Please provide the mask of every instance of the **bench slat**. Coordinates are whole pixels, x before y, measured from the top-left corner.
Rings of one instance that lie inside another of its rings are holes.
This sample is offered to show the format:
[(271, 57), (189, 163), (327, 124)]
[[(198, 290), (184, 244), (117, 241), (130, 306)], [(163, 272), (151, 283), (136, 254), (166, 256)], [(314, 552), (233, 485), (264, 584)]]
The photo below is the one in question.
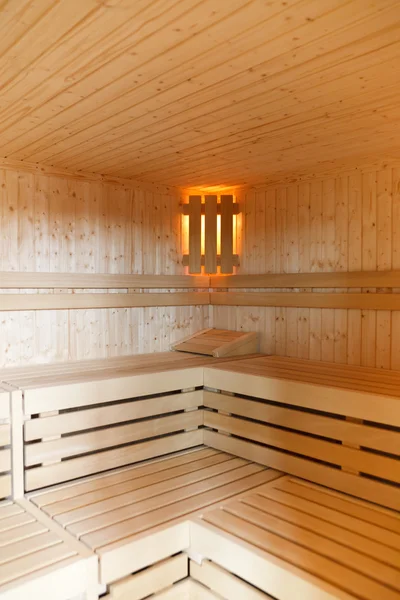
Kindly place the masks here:
[(238, 418), (206, 411), (204, 417), (204, 424), (214, 429), (221, 430), (249, 440), (259, 442), (304, 456), (371, 474), (381, 478), (400, 483), (400, 461), (360, 450), (351, 448), (292, 432), (285, 431), (266, 425), (252, 422)]
[(88, 457), (82, 457), (51, 465), (26, 470), (26, 490), (32, 490), (75, 478), (118, 467), (137, 462), (187, 448), (203, 444), (203, 434), (201, 430), (196, 430), (190, 432), (173, 435), (148, 442), (139, 443), (125, 448), (100, 452)]
[(256, 526), (251, 519), (256, 515), (247, 507), (243, 509), (241, 517), (234, 516), (224, 510), (210, 512), (203, 517), (205, 521), (246, 541), (292, 564), (317, 577), (365, 600), (375, 600), (379, 598), (383, 600), (396, 600), (398, 593), (351, 569), (334, 562), (319, 553), (319, 548), (315, 547), (311, 551), (306, 543), (300, 547), (296, 543), (269, 531), (263, 528), (261, 517)]
[(276, 425), (328, 438), (344, 441), (389, 453), (395, 454), (399, 452), (400, 444), (400, 432), (350, 422), (345, 420), (298, 410), (288, 407), (276, 406), (245, 398), (206, 391), (204, 391), (204, 405), (213, 409), (248, 418), (266, 422)]
[[(96, 451), (109, 447), (113, 447), (144, 439), (163, 435), (190, 428), (194, 428), (203, 424), (203, 411), (196, 411), (142, 421), (128, 425), (110, 427), (92, 432), (64, 437), (55, 440), (40, 442), (25, 446), (25, 465), (29, 466), (48, 461), (56, 461), (64, 458)], [(1, 451), (0, 453), (0, 466), (1, 464)], [(77, 414), (74, 418), (80, 418)]]
[(24, 434), (25, 440), (29, 441), (46, 437), (80, 431), (88, 429), (110, 425), (117, 423), (159, 415), (202, 405), (202, 391), (196, 391), (183, 394), (176, 394), (148, 399), (85, 410), (84, 411), (67, 413), (26, 421)]

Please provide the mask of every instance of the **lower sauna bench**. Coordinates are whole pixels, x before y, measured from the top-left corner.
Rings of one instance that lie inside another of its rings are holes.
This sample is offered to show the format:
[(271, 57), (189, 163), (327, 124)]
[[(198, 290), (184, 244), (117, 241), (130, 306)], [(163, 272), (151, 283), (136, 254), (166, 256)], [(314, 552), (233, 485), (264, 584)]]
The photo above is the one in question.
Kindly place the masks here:
[(190, 565), (191, 577), (210, 589), (216, 598), (256, 600), (263, 598), (318, 600), (400, 600), (400, 517), (391, 511), (320, 486), (291, 477), (285, 476), (259, 487), (239, 500), (235, 498), (191, 521), (191, 549), (204, 559), (199, 565), (194, 562)]
[[(234, 496), (239, 496), (280, 476), (279, 472), (211, 448), (199, 448), (148, 462), (144, 464), (97, 476), (74, 483), (65, 484), (53, 489), (33, 493), (29, 497), (32, 503), (98, 555), (100, 564), (100, 583), (106, 585), (186, 550), (190, 544), (189, 518)], [(115, 591), (122, 583), (110, 587), (111, 598), (121, 597)], [(129, 600), (135, 597), (130, 590)], [(136, 587), (132, 579), (132, 591)]]
[(394, 372), (260, 355), (232, 361), (168, 353), (87, 364), (10, 371), (4, 383), (19, 391), (11, 394), (16, 415), (18, 397), (24, 396), (18, 419), (23, 424), (17, 456), (24, 456), (24, 475), (20, 464), (20, 483), (28, 497), (18, 505), (52, 523), (77, 548), (84, 548), (98, 560), (100, 588), (109, 600), (223, 599), (228, 600), (271, 598), (278, 600), (400, 600), (400, 375)]
[(70, 600), (74, 599), (91, 600), (97, 599), (98, 579), (97, 559), (85, 546), (77, 541), (25, 499), (16, 502), (4, 500), (0, 505), (0, 600)]

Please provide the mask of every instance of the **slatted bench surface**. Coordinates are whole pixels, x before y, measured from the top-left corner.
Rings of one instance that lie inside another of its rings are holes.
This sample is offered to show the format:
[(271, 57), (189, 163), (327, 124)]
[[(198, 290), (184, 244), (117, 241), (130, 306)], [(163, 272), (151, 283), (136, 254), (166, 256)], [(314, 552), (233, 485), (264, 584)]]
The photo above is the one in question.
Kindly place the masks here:
[[(400, 515), (365, 502), (304, 481), (286, 476), (259, 487), (243, 498), (230, 500), (224, 503), (222, 508), (205, 512), (192, 529), (192, 547), (223, 568), (251, 583), (278, 600), (290, 598), (325, 599), (330, 598), (368, 600), (398, 600), (400, 596)], [(200, 568), (196, 566), (192, 574), (204, 583), (208, 581), (211, 588), (218, 592), (219, 582), (207, 574), (211, 567), (206, 560), (204, 577)]]
[(204, 423), (204, 444), (261, 463), (288, 473), (383, 505), (400, 511), (400, 373), (271, 356), (263, 356), (205, 368), (204, 379), (205, 388), (203, 400), (205, 408)]
[[(41, 519), (36, 517), (27, 501), (21, 500), (20, 502), (4, 501), (0, 504), (0, 594), (1, 598), (19, 599), (32, 597), (37, 598), (68, 598), (83, 592), (87, 589), (86, 560), (91, 554), (82, 546), (80, 549), (74, 539), (67, 541), (62, 530), (60, 536), (55, 530), (51, 521), (47, 524)], [(96, 573), (96, 565), (92, 556), (93, 577)], [(65, 594), (61, 589), (57, 589), (56, 584), (65, 588)], [(72, 579), (80, 577), (80, 582)], [(68, 597), (68, 589), (72, 595)]]
[(191, 355), (172, 352), (164, 352), (122, 357), (117, 357), (100, 360), (73, 361), (66, 363), (39, 365), (25, 367), (9, 368), (0, 370), (0, 381), (24, 390), (40, 387), (53, 386), (59, 386), (76, 383), (82, 383), (107, 379), (127, 377), (131, 375), (139, 375), (148, 374), (200, 367), (215, 364), (221, 361), (212, 357)]
[[(259, 355), (245, 360), (236, 360), (232, 357), (230, 362), (207, 366), (237, 373), (248, 374), (307, 383), (311, 384), (348, 389), (367, 393), (387, 395), (400, 398), (400, 372), (389, 370), (362, 367), (283, 357)], [(400, 404), (399, 406), (399, 421), (400, 419)]]
[[(208, 448), (202, 448), (147, 462), (144, 464), (53, 489), (41, 491), (30, 495), (30, 500), (69, 532), (99, 554), (101, 559), (107, 560), (107, 555), (119, 550), (141, 533), (144, 539), (160, 526), (170, 526), (206, 507), (247, 491), (279, 476), (278, 472), (239, 458)], [(132, 559), (126, 573), (133, 572)]]

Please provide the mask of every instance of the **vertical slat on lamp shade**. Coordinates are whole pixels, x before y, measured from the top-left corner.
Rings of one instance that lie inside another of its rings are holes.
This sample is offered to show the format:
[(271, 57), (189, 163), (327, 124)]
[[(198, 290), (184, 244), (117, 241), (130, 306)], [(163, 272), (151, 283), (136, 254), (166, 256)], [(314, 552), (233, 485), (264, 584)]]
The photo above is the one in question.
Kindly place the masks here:
[(217, 273), (217, 195), (210, 195), (205, 197), (205, 273)]
[(190, 196), (189, 199), (189, 273), (201, 273), (201, 196)]
[(222, 195), (221, 198), (221, 273), (233, 273), (233, 195)]

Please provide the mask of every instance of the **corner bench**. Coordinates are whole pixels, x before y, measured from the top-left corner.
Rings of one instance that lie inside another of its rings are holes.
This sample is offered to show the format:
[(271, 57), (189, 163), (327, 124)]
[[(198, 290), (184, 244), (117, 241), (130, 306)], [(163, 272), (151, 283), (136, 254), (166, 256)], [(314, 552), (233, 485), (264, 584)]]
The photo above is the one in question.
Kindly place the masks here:
[[(156, 598), (268, 598), (268, 594), (282, 600), (298, 595), (296, 585), (305, 598), (374, 598), (371, 590), (379, 591), (379, 598), (392, 600), (400, 594), (397, 576), (400, 567), (393, 554), (399, 551), (400, 465), (400, 374), (389, 372), (257, 355), (235, 359), (217, 359), (172, 353), (2, 371), (0, 378), (11, 396), (13, 415), (14, 496), (41, 515), (98, 560), (100, 589), (112, 600), (141, 600), (153, 593)], [(261, 568), (263, 580), (254, 576)], [(373, 566), (380, 572), (372, 576)]]

